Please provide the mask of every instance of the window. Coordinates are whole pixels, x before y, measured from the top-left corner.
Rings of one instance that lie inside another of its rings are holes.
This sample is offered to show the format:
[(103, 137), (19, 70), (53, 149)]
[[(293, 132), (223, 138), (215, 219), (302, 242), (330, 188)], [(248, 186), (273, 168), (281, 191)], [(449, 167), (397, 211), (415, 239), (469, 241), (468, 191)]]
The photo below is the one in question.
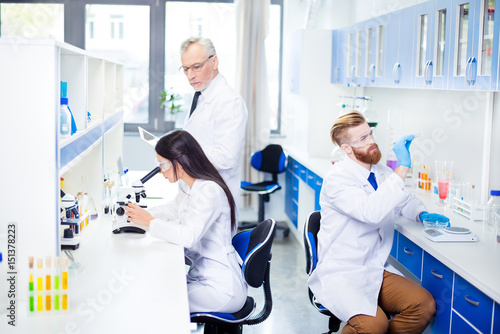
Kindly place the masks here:
[[(221, 72), (234, 88), (237, 62), (236, 17), (236, 6), (233, 0), (206, 0), (196, 1), (180, 0), (170, 1), (160, 0), (60, 0), (57, 4), (47, 3), (54, 0), (26, 0), (22, 4), (15, 0), (0, 0), (0, 36), (52, 37), (84, 49), (105, 55), (124, 64), (124, 111), (125, 131), (137, 132), (137, 124), (151, 131), (163, 132), (166, 117), (160, 107), (160, 93), (165, 89), (175, 88), (184, 98), (184, 110), (190, 106), (193, 92), (186, 79), (177, 69), (180, 65), (179, 45), (188, 36), (204, 35), (212, 39), (219, 55)], [(267, 59), (269, 95), (270, 99), (271, 131), (280, 134), (281, 102), (281, 55), (283, 20), (283, 0), (271, 0), (269, 34), (265, 42)], [(64, 14), (68, 15), (69, 24), (64, 24)], [(178, 126), (182, 126), (184, 117), (180, 116)]]
[(64, 8), (62, 4), (43, 4), (21, 3), (17, 4), (9, 3), (2, 3), (0, 9), (0, 16), (1, 28), (0, 35), (3, 37), (25, 37), (29, 38), (40, 37), (52, 37), (60, 41), (64, 41)]
[[(182, 97), (182, 112), (174, 117), (177, 127), (182, 127), (185, 118), (190, 106), (194, 92), (183, 73), (177, 70), (181, 64), (180, 57), (180, 44), (190, 36), (200, 36), (209, 37), (214, 44), (220, 61), (219, 68), (220, 72), (232, 87), (236, 87), (237, 48), (236, 23), (236, 5), (232, 3), (173, 1), (167, 1), (165, 11), (165, 84), (164, 89), (173, 91)], [(270, 129), (275, 133), (280, 131), (280, 81), (281, 61), (280, 57), (281, 51), (281, 25), (282, 5), (272, 4), (270, 10), (270, 19), (269, 34), (265, 41), (268, 71), (268, 81), (270, 104)], [(172, 120), (173, 116), (164, 112), (163, 121)]]
[(101, 54), (124, 63), (123, 87), (124, 93), (124, 122), (145, 124), (149, 122), (149, 45), (149, 35), (150, 27), (149, 6), (125, 5), (86, 5), (86, 12), (87, 24), (86, 49)]

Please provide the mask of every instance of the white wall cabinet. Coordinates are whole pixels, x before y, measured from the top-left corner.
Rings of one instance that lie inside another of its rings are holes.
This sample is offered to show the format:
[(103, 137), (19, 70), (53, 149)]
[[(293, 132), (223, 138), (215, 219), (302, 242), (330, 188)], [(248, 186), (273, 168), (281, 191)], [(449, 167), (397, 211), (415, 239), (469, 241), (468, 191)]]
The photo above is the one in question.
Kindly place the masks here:
[[(103, 173), (117, 173), (117, 157), (122, 155), (123, 119), (123, 69), (122, 65), (72, 46), (52, 39), (0, 38), (0, 108), (2, 119), (0, 123), (1, 157), (0, 171), (2, 188), (1, 196), (0, 233), (6, 233), (6, 224), (16, 223), (17, 253), (17, 268), (22, 269), (28, 268), (28, 256), (43, 257), (60, 253), (60, 177), (65, 179), (63, 189), (74, 196), (80, 189), (83, 179), (88, 181), (87, 191), (96, 204), (98, 212), (102, 212), (103, 184)], [(59, 136), (60, 81), (67, 81), (69, 105), (74, 115), (78, 130), (73, 136), (64, 139)], [(90, 122), (87, 118), (87, 110), (93, 116)], [(18, 286), (26, 286), (22, 280)]]

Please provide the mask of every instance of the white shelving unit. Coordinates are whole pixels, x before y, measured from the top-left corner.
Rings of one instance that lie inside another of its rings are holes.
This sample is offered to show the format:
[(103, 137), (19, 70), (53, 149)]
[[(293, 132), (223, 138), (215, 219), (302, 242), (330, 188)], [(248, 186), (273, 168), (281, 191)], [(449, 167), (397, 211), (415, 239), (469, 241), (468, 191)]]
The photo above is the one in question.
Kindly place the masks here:
[[(43, 257), (60, 253), (60, 177), (65, 178), (63, 190), (74, 195), (80, 190), (82, 177), (89, 180), (88, 192), (94, 199), (98, 211), (102, 216), (103, 176), (106, 172), (117, 173), (117, 159), (122, 153), (123, 123), (123, 65), (67, 44), (50, 39), (0, 38), (0, 113), (2, 117), (0, 124), (0, 155), (1, 195), (0, 234), (7, 234), (7, 224), (16, 223), (16, 241), (17, 271), (28, 269), (28, 256)], [(60, 81), (67, 81), (69, 105), (74, 115), (78, 131), (68, 139), (58, 137), (59, 121)], [(87, 110), (92, 114), (92, 121), (87, 121)], [(24, 277), (18, 284), (24, 287)]]

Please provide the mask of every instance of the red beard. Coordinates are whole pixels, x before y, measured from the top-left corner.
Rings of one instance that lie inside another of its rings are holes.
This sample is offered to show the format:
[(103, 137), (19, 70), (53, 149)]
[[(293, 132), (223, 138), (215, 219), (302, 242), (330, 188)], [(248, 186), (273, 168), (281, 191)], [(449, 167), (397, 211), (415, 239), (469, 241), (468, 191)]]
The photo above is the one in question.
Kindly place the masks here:
[[(367, 151), (365, 153), (364, 148), (361, 149), (357, 148), (353, 148), (353, 152), (357, 160), (358, 160), (364, 163), (371, 164), (376, 164), (380, 161), (381, 157), (382, 156), (377, 144), (373, 144), (369, 146)], [(377, 150), (371, 151), (375, 145), (376, 149)]]

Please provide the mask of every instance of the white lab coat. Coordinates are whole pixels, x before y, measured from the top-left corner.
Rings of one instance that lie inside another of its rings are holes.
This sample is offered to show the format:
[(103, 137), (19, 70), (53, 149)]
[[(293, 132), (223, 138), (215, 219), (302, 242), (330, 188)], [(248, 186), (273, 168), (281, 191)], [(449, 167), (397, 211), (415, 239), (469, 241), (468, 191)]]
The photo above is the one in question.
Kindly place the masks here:
[(244, 100), (234, 89), (230, 87), (222, 75), (218, 74), (206, 89), (201, 92), (196, 108), (191, 116), (187, 116), (184, 125), (184, 130), (188, 131), (199, 143), (210, 161), (217, 169), (228, 186), (234, 198), (237, 211), (239, 207), (240, 197), (241, 167), (242, 159), (241, 154), (246, 128), (248, 113)]
[(247, 286), (242, 276), (238, 256), (232, 245), (232, 236), (230, 226), (230, 208), (225, 194), (221, 187), (214, 182), (197, 179), (191, 189), (183, 181), (179, 181), (179, 192), (175, 199), (169, 203), (148, 209), (155, 219), (151, 221), (149, 230), (152, 236), (183, 246), (185, 250), (185, 256), (191, 264), (187, 276), (190, 311), (233, 312), (240, 310), (246, 300), (247, 294)]
[(308, 282), (311, 289), (319, 302), (345, 323), (354, 315), (361, 314), (375, 316), (378, 303), (378, 297), (382, 282), (384, 269), (394, 273), (401, 274), (386, 262), (390, 253), (393, 241), (395, 215), (401, 215), (412, 220), (417, 220), (419, 213), (426, 210), (421, 201), (407, 191), (401, 178), (392, 172), (390, 168), (379, 164), (370, 166), (375, 174), (379, 190), (375, 191), (368, 181), (369, 171), (347, 157), (332, 166), (326, 175), (320, 195), (321, 215), (321, 226), (318, 235), (318, 263)]

